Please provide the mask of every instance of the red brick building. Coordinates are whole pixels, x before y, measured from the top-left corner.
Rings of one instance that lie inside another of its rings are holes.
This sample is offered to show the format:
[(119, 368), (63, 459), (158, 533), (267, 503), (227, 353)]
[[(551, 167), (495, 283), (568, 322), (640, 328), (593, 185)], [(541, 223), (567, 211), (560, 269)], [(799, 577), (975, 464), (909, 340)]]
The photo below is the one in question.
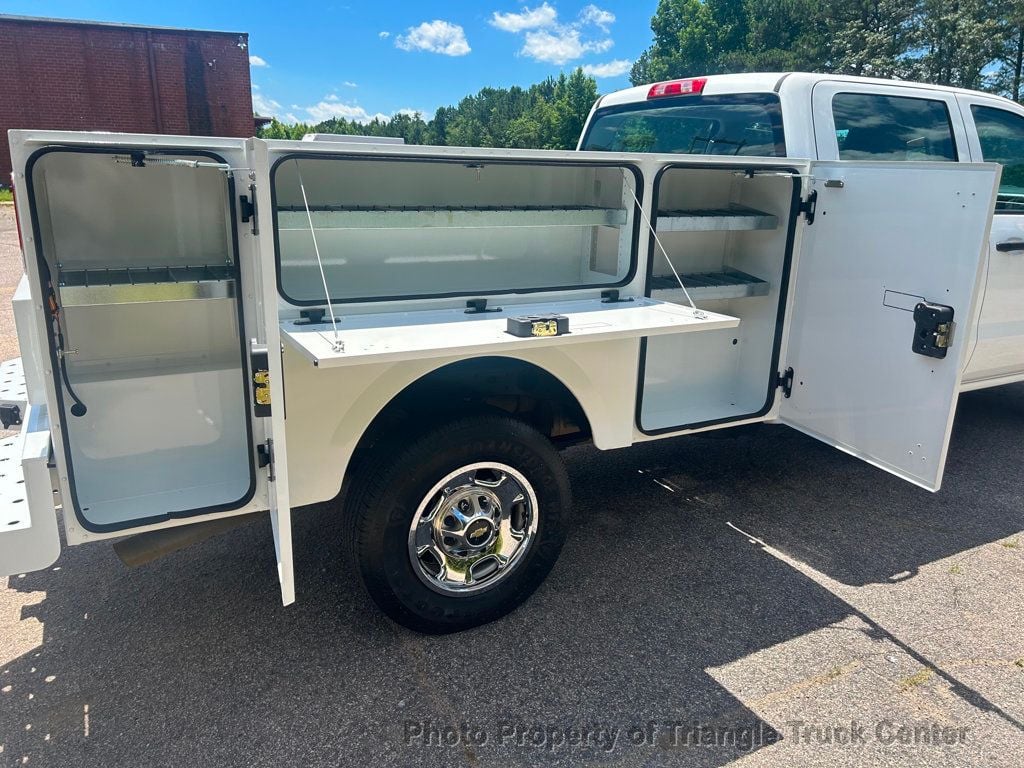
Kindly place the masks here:
[(247, 34), (138, 26), (0, 15), (0, 187), (9, 184), (11, 165), (6, 131), (13, 128), (87, 130), (250, 137), (254, 132)]

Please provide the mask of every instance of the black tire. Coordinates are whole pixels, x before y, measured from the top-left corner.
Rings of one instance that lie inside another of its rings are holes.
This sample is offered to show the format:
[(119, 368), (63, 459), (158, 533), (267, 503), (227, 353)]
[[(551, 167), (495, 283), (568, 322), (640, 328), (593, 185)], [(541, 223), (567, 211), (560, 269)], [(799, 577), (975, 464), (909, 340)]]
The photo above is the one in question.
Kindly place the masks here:
[[(542, 583), (559, 556), (566, 534), (571, 498), (568, 478), (561, 457), (546, 437), (525, 423), (502, 415), (474, 415), (427, 429), (408, 439), (384, 439), (361, 465), (346, 501), (351, 557), (372, 600), (394, 621), (414, 631), (431, 634), (456, 632), (495, 620), (515, 609)], [(418, 508), (429, 491), (450, 473), (462, 467), (482, 461), (500, 463), (516, 469), (531, 484), (537, 500), (536, 529), (513, 569), (483, 591), (455, 595), (442, 593), (428, 586), (414, 568), (409, 549), (410, 528)]]

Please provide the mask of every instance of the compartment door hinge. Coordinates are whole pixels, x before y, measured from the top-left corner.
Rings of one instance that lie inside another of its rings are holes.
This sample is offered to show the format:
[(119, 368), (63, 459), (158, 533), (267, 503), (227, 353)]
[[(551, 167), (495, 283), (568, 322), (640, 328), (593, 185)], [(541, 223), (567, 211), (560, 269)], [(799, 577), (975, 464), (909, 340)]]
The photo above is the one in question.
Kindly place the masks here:
[(245, 223), (251, 222), (251, 231), (254, 236), (259, 234), (258, 221), (258, 213), (256, 199), (256, 184), (249, 184), (249, 195), (240, 195), (239, 200), (241, 221)]
[(809, 194), (806, 199), (801, 200), (799, 208), (799, 212), (804, 215), (808, 225), (812, 225), (814, 221), (815, 217), (818, 194), (817, 190), (812, 190)]
[(257, 456), (259, 468), (265, 468), (269, 467), (268, 474), (268, 480), (272, 482), (275, 480), (274, 473), (273, 440), (268, 438), (265, 442), (257, 446)]
[(785, 398), (790, 398), (791, 396), (794, 377), (794, 369), (791, 367), (787, 367), (784, 372), (777, 374), (776, 387), (782, 389)]

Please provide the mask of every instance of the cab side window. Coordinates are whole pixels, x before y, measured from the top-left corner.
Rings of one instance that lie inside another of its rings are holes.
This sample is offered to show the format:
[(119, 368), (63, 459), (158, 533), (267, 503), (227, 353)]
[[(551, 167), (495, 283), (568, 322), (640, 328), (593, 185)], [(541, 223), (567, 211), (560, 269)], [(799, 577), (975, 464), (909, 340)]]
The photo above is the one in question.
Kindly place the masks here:
[(837, 93), (833, 98), (832, 107), (840, 160), (895, 161), (957, 161), (957, 156), (948, 109), (944, 102), (930, 99), (855, 93)]
[(971, 109), (976, 127), (984, 161), (1000, 163), (1003, 167), (1002, 177), (996, 204), (996, 211), (1024, 213), (1024, 117), (998, 108), (972, 105)]

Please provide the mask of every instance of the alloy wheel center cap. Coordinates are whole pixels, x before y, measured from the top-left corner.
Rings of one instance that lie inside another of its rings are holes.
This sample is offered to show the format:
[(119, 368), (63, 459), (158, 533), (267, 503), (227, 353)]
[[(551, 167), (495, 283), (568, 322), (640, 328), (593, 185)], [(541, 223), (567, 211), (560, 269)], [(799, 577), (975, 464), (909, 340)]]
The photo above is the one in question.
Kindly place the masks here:
[(471, 521), (465, 530), (465, 539), (472, 547), (482, 547), (489, 543), (493, 537), (495, 528), (491, 520), (487, 518), (481, 517)]

